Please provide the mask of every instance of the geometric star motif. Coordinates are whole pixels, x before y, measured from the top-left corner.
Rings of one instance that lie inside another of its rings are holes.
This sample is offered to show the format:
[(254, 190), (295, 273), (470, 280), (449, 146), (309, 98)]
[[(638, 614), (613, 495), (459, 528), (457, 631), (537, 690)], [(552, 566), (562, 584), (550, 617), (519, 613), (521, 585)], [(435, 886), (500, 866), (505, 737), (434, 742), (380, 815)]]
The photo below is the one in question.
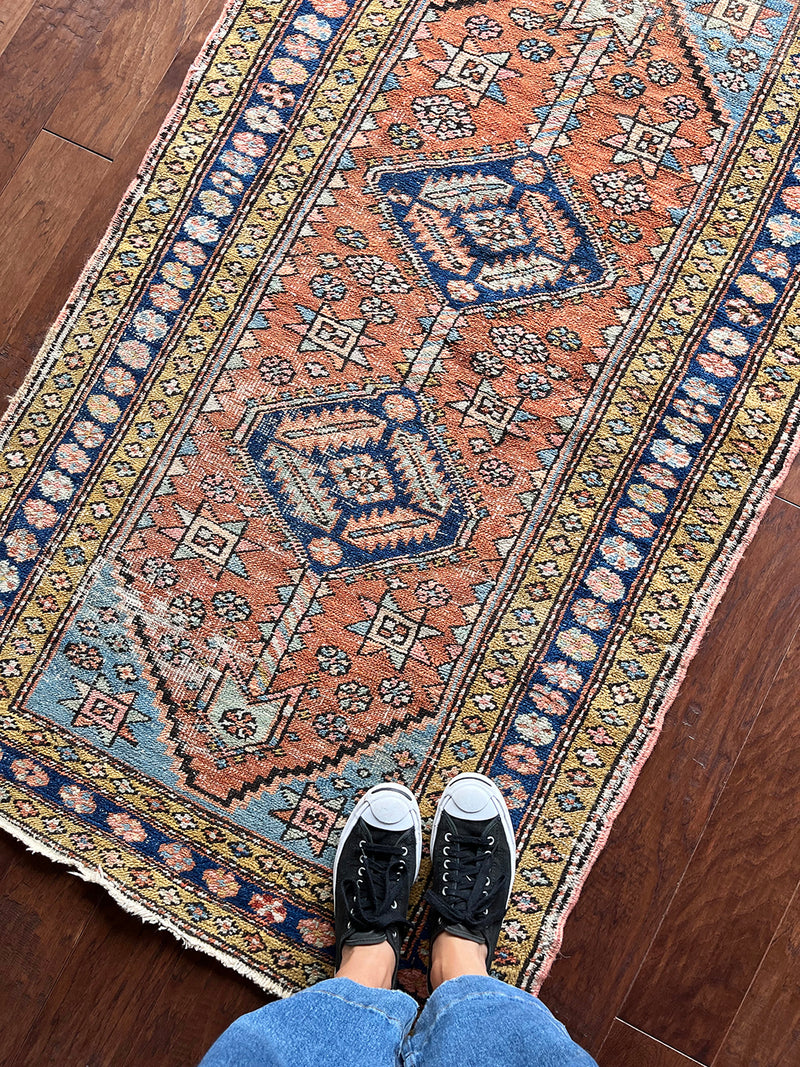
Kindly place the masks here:
[(772, 35), (766, 24), (766, 20), (777, 16), (781, 13), (755, 0), (712, 0), (712, 2), (701, 4), (695, 10), (706, 15), (705, 27), (709, 30), (726, 30), (741, 42), (750, 36), (772, 39)]
[(612, 158), (612, 163), (638, 162), (646, 175), (653, 177), (660, 166), (679, 173), (682, 169), (671, 149), (689, 147), (693, 143), (673, 135), (680, 124), (680, 118), (663, 123), (654, 123), (644, 106), (640, 106), (635, 116), (617, 115), (617, 120), (625, 132), (604, 140), (604, 144), (619, 149)]
[(409, 658), (428, 664), (430, 659), (422, 643), (425, 638), (441, 635), (440, 631), (423, 623), (427, 613), (425, 609), (403, 612), (398, 607), (391, 595), (387, 591), (378, 603), (360, 598), (368, 618), (346, 628), (364, 638), (359, 652), (370, 655), (382, 650), (386, 652), (391, 663), (398, 670), (402, 670)]
[(522, 398), (516, 398), (512, 401), (500, 396), (488, 381), (482, 380), (474, 390), (460, 382), (456, 383), (467, 400), (452, 402), (450, 406), (462, 413), (461, 425), (466, 426), (480, 426), (486, 428), (493, 442), (498, 445), (508, 432), (513, 436), (525, 437), (525, 435), (515, 424), (533, 417), (521, 410)]
[(362, 350), (363, 347), (380, 344), (365, 333), (366, 319), (339, 319), (329, 304), (324, 303), (317, 310), (295, 305), (304, 323), (290, 324), (285, 327), (304, 336), (297, 351), (323, 351), (334, 357), (336, 369), (342, 370), (350, 361), (368, 369), (370, 365)]
[(242, 577), (247, 578), (247, 572), (238, 553), (257, 550), (260, 546), (241, 537), (248, 524), (246, 520), (218, 523), (206, 502), (202, 502), (194, 513), (176, 504), (175, 509), (185, 525), (163, 529), (163, 533), (178, 544), (173, 554), (173, 559), (202, 559), (214, 573), (214, 577), (218, 577), (226, 569)]
[(503, 69), (510, 56), (510, 52), (483, 53), (475, 40), (468, 36), (460, 48), (440, 39), (439, 44), (447, 56), (447, 60), (429, 60), (424, 65), (442, 74), (435, 84), (434, 89), (460, 88), (472, 106), (477, 106), (485, 96), (503, 104), (507, 101), (497, 82), (521, 76), (519, 72)]
[(274, 810), (269, 814), (287, 824), (282, 836), (282, 840), (293, 841), (304, 840), (315, 855), (319, 856), (330, 843), (339, 824), (343, 823), (341, 812), (347, 798), (342, 796), (327, 800), (320, 795), (314, 783), (308, 781), (299, 794), (290, 788), (283, 788), (282, 793), (290, 802), (290, 807), (283, 809)]
[(138, 745), (137, 739), (129, 728), (130, 724), (149, 721), (148, 716), (138, 711), (133, 704), (137, 696), (137, 691), (115, 692), (105, 675), (99, 674), (93, 683), (89, 684), (75, 677), (71, 679), (79, 694), (78, 698), (63, 699), (58, 702), (73, 712), (72, 726), (80, 728), (91, 728), (99, 735), (104, 744), (110, 747), (118, 737), (134, 747)]

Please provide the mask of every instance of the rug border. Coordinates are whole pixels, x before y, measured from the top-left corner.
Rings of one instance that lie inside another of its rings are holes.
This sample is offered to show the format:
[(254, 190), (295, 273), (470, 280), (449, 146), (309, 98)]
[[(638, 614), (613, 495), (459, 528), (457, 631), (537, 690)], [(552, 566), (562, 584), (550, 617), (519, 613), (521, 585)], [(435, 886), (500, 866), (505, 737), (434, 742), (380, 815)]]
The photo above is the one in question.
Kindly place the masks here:
[[(58, 336), (79, 306), (81, 295), (99, 273), (121, 230), (147, 186), (159, 160), (163, 142), (189, 97), (196, 81), (210, 64), (217, 40), (244, 5), (245, 0), (226, 0), (221, 12), (187, 71), (177, 95), (131, 179), (98, 243), (84, 264), (57, 317), (49, 328), (21, 384), (9, 399), (8, 406), (0, 418), (0, 441), (12, 427), (19, 411), (36, 391), (38, 380), (51, 361), (58, 358)], [(189, 934), (167, 918), (141, 905), (95, 869), (81, 863), (73, 857), (43, 842), (0, 814), (0, 827), (30, 852), (47, 858), (87, 882), (97, 884), (126, 912), (170, 934), (181, 944), (213, 958), (238, 974), (252, 981), (267, 993), (282, 998), (290, 995), (292, 990), (202, 940)]]
[(800, 433), (788, 446), (784, 461), (760, 496), (746, 530), (736, 544), (720, 578), (711, 581), (707, 604), (692, 640), (687, 644), (679, 658), (671, 681), (663, 696), (649, 736), (607, 815), (604, 824), (588, 857), (581, 867), (579, 878), (569, 897), (567, 906), (561, 913), (555, 928), (549, 951), (542, 961), (536, 977), (529, 988), (536, 996), (542, 988), (561, 949), (567, 921), (580, 898), (591, 871), (607, 844), (615, 822), (628, 800), (644, 767), (659, 740), (668, 714), (688, 673), (688, 669), (708, 631), (718, 607), (745, 553), (752, 543), (769, 508), (800, 454)]

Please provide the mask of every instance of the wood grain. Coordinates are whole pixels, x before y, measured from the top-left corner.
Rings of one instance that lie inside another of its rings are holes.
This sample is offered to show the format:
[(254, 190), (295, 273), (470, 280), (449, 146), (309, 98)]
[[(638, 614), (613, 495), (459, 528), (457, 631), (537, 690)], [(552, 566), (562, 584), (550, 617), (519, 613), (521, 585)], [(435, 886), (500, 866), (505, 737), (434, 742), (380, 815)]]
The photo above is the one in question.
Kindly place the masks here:
[[(661, 737), (621, 814), (566, 927), (561, 953), (543, 987), (542, 998), (577, 1039), (595, 1052), (616, 1016), (701, 837), (800, 620), (798, 539), (800, 535), (800, 509), (780, 501), (774, 502), (734, 576), (667, 718)], [(713, 958), (705, 960), (710, 979), (715, 967)], [(702, 921), (713, 924), (716, 916), (708, 914)]]
[(767, 951), (746, 997), (713, 1061), (712, 1067), (772, 1067), (777, 1064), (800, 1064), (800, 889), (799, 885)]
[(6, 871), (0, 884), (0, 929), (4, 932), (0, 942), (0, 974), (2, 978), (2, 1024), (0, 1028), (0, 1063), (17, 1064), (17, 1051), (29, 1030), (42, 1013), (61, 972), (91, 919), (97, 905), (96, 890), (43, 857), (26, 854), (20, 844), (16, 843), (17, 859)]
[(786, 500), (800, 506), (800, 455), (794, 462), (786, 478), (778, 491), (778, 496), (782, 499)]
[[(62, 236), (59, 256), (41, 254), (44, 248), (51, 249), (46, 228), (32, 211), (10, 231), (0, 222), (0, 262), (11, 258), (14, 241), (36, 260), (31, 276), (22, 276), (20, 287), (0, 303), (0, 381), (3, 385), (1, 402), (19, 385), (43, 341), (47, 331), (66, 301), (86, 262), (100, 241), (118, 205), (179, 91), (188, 69), (220, 14), (222, 0), (214, 0), (198, 19), (148, 103), (140, 112), (114, 163), (87, 163), (87, 167), (105, 165), (103, 184), (89, 184), (73, 203), (64, 198)], [(54, 213), (58, 213), (58, 192), (69, 180), (68, 153), (65, 148), (52, 163), (42, 160), (43, 171), (50, 173), (55, 189)], [(97, 161), (97, 157), (84, 152), (78, 158)], [(68, 146), (72, 152), (82, 152), (74, 146)], [(65, 143), (53, 138), (59, 146)]]
[(4, 51), (10, 41), (35, 3), (35, 0), (4, 0), (0, 6), (0, 54)]
[(46, 132), (41, 132), (0, 196), (0, 247), (4, 251), (0, 260), (0, 293), (4, 294), (0, 312), (0, 336), (17, 309), (27, 305), (45, 276), (59, 260), (59, 254), (76, 222), (96, 195), (96, 189), (102, 186), (110, 165), (107, 161)]
[[(710, 1062), (719, 1048), (800, 879), (800, 821), (797, 817), (797, 799), (800, 794), (800, 731), (797, 724), (800, 639), (796, 637), (765, 700), (731, 776), (652, 945), (618, 1015), (627, 1022), (699, 1060)], [(800, 566), (794, 576), (796, 589), (800, 574)], [(769, 630), (760, 632), (765, 641)]]
[[(214, 1041), (220, 1007), (211, 1004), (213, 993), (203, 998), (181, 962), (186, 954), (180, 944), (151, 925), (136, 922), (103, 894), (95, 915), (58, 976), (48, 999), (47, 1012), (34, 1021), (15, 1053), (14, 1063), (22, 1067), (40, 1067), (45, 1064), (78, 1064), (90, 1067), (119, 1067), (125, 1060), (138, 1065), (155, 1062), (178, 1066), (197, 1062), (204, 1048)], [(238, 1004), (221, 1019), (221, 1030), (239, 1013)], [(153, 1060), (141, 1043), (144, 1035), (151, 1041)], [(265, 998), (251, 992), (257, 1007)], [(136, 1035), (135, 1048), (131, 1047), (131, 1035)]]
[(216, 17), (220, 5), (213, 0), (139, 0), (120, 9), (98, 40), (96, 48), (65, 90), (46, 126), (50, 131), (80, 144), (107, 157), (115, 158), (140, 111), (147, 103), (205, 9), (210, 8)]
[(19, 845), (7, 834), (0, 831), (0, 895), (3, 891), (3, 881), (7, 873), (15, 863), (18, 855)]
[(617, 1019), (612, 1025), (607, 1038), (598, 1056), (598, 1067), (695, 1067), (697, 1061), (689, 1058), (640, 1031)]
[(40, 0), (27, 15), (0, 57), (0, 191), (5, 186), (32, 144), (36, 141), (68, 84), (84, 62), (108, 22), (115, 0)]
[(249, 982), (210, 958), (188, 949), (181, 952), (172, 969), (164, 971), (158, 999), (151, 1013), (137, 1033), (137, 1048), (113, 1067), (139, 1067), (143, 1063), (169, 1067), (180, 1067), (197, 1062), (223, 1031), (239, 1016), (257, 1009), (271, 999)]

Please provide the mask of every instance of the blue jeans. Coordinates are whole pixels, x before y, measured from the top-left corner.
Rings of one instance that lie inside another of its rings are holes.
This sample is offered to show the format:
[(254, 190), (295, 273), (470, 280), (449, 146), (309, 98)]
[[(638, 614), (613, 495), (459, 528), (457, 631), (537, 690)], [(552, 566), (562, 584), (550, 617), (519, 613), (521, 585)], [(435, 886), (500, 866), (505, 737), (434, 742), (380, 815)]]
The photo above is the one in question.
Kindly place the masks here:
[(429, 998), (411, 1035), (418, 1009), (417, 1001), (402, 991), (367, 988), (343, 977), (331, 979), (237, 1019), (222, 1035), (205, 1056), (200, 1067), (396, 1067), (571, 1067), (596, 1067), (595, 1061), (571, 1040), (565, 1028), (536, 997), (488, 976), (464, 976), (442, 983)]

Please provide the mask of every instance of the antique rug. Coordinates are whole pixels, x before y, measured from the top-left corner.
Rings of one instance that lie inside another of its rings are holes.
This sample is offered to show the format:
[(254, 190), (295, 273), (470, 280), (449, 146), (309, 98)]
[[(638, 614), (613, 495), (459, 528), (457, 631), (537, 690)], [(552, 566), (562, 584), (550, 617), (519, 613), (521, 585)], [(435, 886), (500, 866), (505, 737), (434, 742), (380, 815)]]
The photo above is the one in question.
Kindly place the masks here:
[[(556, 951), (566, 916), (634, 781), (728, 577), (795, 450), (798, 409), (800, 209), (798, 9), (776, 0), (592, 0), (483, 3), (466, 0), (239, 0), (229, 5), (2, 428), (1, 820), (16, 837), (102, 884), (125, 906), (281, 994), (331, 973), (330, 869), (338, 831), (360, 792), (387, 777), (415, 788), (428, 818), (444, 780), (463, 769), (491, 772), (506, 793), (520, 841), (518, 878), (495, 969), (503, 979), (537, 990)], [(419, 991), (426, 946), (420, 893), (414, 898), (406, 987)]]

